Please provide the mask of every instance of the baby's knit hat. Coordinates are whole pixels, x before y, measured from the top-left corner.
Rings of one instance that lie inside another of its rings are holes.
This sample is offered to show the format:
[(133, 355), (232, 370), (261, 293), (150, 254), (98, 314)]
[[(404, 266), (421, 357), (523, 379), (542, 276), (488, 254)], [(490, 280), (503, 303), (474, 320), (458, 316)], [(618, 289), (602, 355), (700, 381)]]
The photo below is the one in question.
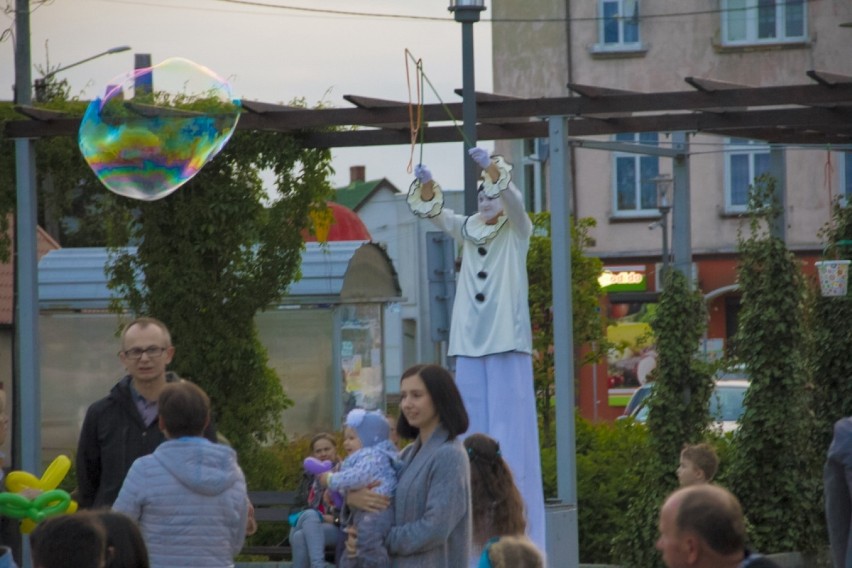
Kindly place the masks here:
[(360, 439), (361, 443), (363, 447), (370, 447), (387, 440), (389, 436), (389, 425), (383, 413), (379, 411), (367, 411), (363, 409), (357, 408), (349, 412), (346, 419), (346, 426), (354, 429)]

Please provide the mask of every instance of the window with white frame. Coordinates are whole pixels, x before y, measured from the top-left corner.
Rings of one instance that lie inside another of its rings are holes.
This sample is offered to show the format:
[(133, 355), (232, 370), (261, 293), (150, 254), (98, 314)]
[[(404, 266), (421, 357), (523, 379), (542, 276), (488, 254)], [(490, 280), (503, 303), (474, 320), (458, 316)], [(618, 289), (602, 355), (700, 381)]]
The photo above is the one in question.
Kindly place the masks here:
[[(650, 215), (660, 215), (657, 207), (656, 184), (654, 180), (659, 174), (659, 157), (634, 153), (614, 152), (613, 157), (613, 178), (614, 207), (613, 214), (617, 216)], [(648, 145), (658, 147), (659, 137), (658, 133), (652, 132), (644, 133), (623, 133), (615, 135), (615, 141)]]
[(639, 33), (639, 0), (599, 0), (598, 29), (599, 42), (592, 48), (596, 51), (620, 51), (641, 49)]
[(801, 42), (807, 40), (807, 0), (722, 0), (721, 20), (722, 42), (727, 45), (746, 45), (766, 43)]
[(725, 211), (730, 212), (742, 212), (747, 209), (748, 201), (748, 188), (753, 184), (756, 177), (769, 172), (770, 164), (770, 153), (768, 145), (761, 142), (745, 139), (732, 138), (727, 141), (725, 152)]
[(521, 191), (523, 195), (527, 211), (537, 213), (547, 210), (546, 195), (546, 185), (544, 171), (544, 167), (548, 157), (548, 140), (544, 138), (518, 140), (513, 142), (512, 155), (515, 159), (516, 168), (513, 172), (513, 179), (516, 185)]

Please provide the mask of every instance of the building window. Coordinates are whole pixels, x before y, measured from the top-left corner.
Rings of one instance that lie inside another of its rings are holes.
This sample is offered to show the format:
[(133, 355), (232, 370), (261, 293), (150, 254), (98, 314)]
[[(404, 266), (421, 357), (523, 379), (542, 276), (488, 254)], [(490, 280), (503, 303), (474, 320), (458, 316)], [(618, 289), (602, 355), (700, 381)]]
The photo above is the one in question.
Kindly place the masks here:
[(593, 51), (629, 51), (642, 49), (639, 34), (639, 0), (599, 0), (598, 29), (599, 42), (593, 47)]
[(806, 0), (722, 0), (721, 22), (723, 43), (727, 45), (744, 45), (766, 43), (801, 42), (806, 40)]
[[(615, 152), (613, 156), (614, 173), (613, 171), (614, 211), (615, 216), (653, 215), (658, 216), (655, 179), (659, 174), (659, 157), (632, 153)], [(622, 133), (615, 136), (615, 141), (654, 146), (658, 145), (659, 133), (651, 132), (645, 133)]]
[(852, 202), (852, 152), (844, 152), (840, 164), (840, 175), (843, 206), (849, 206)]
[(726, 200), (725, 205), (726, 212), (743, 212), (747, 210), (749, 187), (753, 184), (756, 177), (769, 172), (770, 164), (770, 157), (769, 146), (763, 143), (745, 139), (730, 138), (726, 146), (725, 155)]
[(513, 171), (513, 179), (517, 187), (522, 191), (527, 211), (537, 213), (548, 210), (547, 197), (547, 187), (545, 177), (545, 165), (548, 159), (549, 147), (547, 138), (519, 140), (513, 150), (513, 156), (521, 155), (519, 162), (522, 166)]

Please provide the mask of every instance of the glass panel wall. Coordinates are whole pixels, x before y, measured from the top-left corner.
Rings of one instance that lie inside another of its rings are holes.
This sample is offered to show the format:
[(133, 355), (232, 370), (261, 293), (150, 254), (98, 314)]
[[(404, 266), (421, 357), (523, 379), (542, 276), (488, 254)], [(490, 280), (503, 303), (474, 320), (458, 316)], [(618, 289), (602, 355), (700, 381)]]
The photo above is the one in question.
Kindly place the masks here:
[(269, 364), (280, 378), (284, 391), (295, 404), (284, 412), (282, 421), (288, 436), (314, 433), (323, 430), (330, 430), (333, 425), (333, 310), (329, 308), (312, 308), (272, 310), (259, 313), (256, 317), (260, 340), (269, 353)]

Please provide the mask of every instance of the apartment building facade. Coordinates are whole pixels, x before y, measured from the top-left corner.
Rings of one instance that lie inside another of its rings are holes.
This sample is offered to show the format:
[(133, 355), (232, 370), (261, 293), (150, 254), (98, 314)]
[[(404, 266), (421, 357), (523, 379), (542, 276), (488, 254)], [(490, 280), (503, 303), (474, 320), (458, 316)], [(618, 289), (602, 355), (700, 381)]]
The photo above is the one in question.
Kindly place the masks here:
[[(810, 84), (809, 69), (852, 77), (852, 28), (840, 25), (852, 21), (852, 4), (844, 0), (683, 0), (677, 3), (666, 0), (528, 0), (523, 2), (494, 0), (487, 5), (492, 24), (494, 94), (527, 98), (589, 95), (589, 90), (658, 93), (704, 88), (757, 87)], [(769, 145), (765, 141), (689, 132), (690, 231), (694, 281), (706, 296), (711, 317), (704, 347), (711, 356), (721, 354), (731, 342), (739, 306), (737, 286), (737, 235), (746, 218), (748, 188), (755, 177), (770, 170), (770, 151), (783, 156), (785, 240), (810, 273), (822, 250), (818, 230), (829, 221), (831, 201), (852, 195), (852, 146)], [(609, 317), (641, 320), (644, 302), (653, 300), (664, 248), (657, 197), (658, 180), (673, 172), (672, 159), (648, 154), (573, 147), (573, 214), (596, 219), (595, 244), (587, 253), (602, 258), (611, 280), (631, 284), (632, 294), (610, 293), (607, 307)], [(496, 149), (516, 165), (516, 181), (523, 186), (530, 210), (547, 209), (553, 187), (549, 186), (547, 140), (498, 141)], [(636, 345), (606, 371), (601, 387), (610, 387), (610, 404), (619, 405), (625, 394), (617, 389), (643, 382), (637, 374), (646, 346)], [(672, 132), (623, 133), (600, 139), (670, 149)]]

